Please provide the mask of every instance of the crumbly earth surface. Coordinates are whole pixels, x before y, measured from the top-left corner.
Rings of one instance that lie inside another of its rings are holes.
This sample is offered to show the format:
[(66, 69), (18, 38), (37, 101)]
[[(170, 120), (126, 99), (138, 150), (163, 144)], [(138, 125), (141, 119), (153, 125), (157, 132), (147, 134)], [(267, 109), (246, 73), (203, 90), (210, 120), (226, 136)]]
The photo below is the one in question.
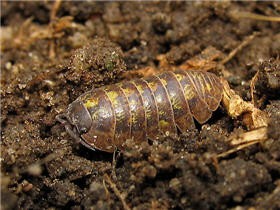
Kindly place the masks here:
[[(1, 209), (250, 209), (280, 209), (280, 78), (279, 56), (280, 52), (280, 23), (253, 19), (243, 14), (253, 13), (268, 16), (280, 16), (280, 4), (276, 2), (112, 2), (16, 2), (1, 1), (1, 178)], [(269, 114), (268, 140), (260, 144), (253, 145), (223, 158), (215, 158), (216, 155), (231, 149), (228, 140), (231, 135), (246, 132), (239, 119), (230, 119), (222, 106), (214, 113), (210, 121), (191, 132), (180, 134), (178, 138), (172, 137), (161, 137), (157, 142), (144, 142), (138, 145), (128, 139), (126, 150), (114, 154), (97, 151), (92, 151), (76, 143), (55, 119), (56, 114), (63, 112), (76, 97), (92, 88), (115, 83), (126, 79), (122, 74), (149, 66), (158, 67), (159, 63), (158, 56), (164, 54), (169, 65), (179, 65), (211, 46), (227, 55), (247, 37), (257, 32), (257, 36), (224, 65), (229, 73), (226, 77), (232, 88), (246, 100), (251, 100), (250, 89), (250, 80), (259, 71), (255, 87), (256, 105)]]

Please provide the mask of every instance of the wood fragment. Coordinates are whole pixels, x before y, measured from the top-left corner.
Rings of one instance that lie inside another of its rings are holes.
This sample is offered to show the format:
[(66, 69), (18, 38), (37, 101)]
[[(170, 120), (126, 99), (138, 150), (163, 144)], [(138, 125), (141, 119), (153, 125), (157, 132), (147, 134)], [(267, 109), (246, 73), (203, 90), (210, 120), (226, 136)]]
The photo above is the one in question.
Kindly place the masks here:
[(248, 129), (252, 129), (262, 127), (267, 127), (268, 121), (268, 117), (266, 113), (254, 107), (252, 103), (244, 101), (242, 98), (231, 89), (230, 88), (228, 82), (224, 79), (220, 78), (223, 84), (223, 97), (222, 102), (224, 106), (228, 113), (232, 118), (243, 117), (243, 121), (245, 125)]
[(268, 138), (267, 133), (267, 127), (262, 127), (237, 135), (235, 135), (229, 138), (230, 144), (233, 145), (238, 145), (243, 144), (248, 142), (259, 141), (259, 142), (267, 139)]
[(215, 48), (216, 47), (210, 46), (205, 49), (199, 54), (189, 59), (178, 67), (183, 70), (185, 70), (196, 69), (206, 71), (213, 69), (218, 66), (218, 62), (214, 60), (219, 59), (221, 59), (225, 55), (220, 51)]
[(117, 197), (118, 197), (122, 204), (124, 209), (126, 210), (130, 210), (131, 209), (126, 202), (124, 197), (118, 189), (115, 183), (113, 183), (111, 179), (108, 175), (109, 174), (105, 174), (104, 177), (104, 179), (109, 185), (114, 192)]
[(235, 135), (237, 134), (232, 135), (229, 139), (230, 144), (235, 146), (235, 147), (229, 150), (214, 156), (214, 157), (221, 158), (225, 157), (231, 154), (248, 147), (255, 144), (260, 143), (267, 140), (268, 138), (267, 131), (267, 127), (261, 127), (256, 129), (240, 134)]

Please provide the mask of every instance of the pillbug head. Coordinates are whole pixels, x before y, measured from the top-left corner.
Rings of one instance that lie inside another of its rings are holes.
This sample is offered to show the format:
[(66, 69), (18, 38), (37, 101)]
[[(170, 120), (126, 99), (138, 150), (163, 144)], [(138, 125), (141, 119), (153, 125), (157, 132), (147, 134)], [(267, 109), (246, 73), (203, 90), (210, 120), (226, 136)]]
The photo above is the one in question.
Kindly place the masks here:
[(87, 109), (83, 104), (83, 103), (78, 100), (75, 101), (69, 105), (66, 115), (68, 122), (76, 128), (79, 134), (83, 134), (87, 132), (90, 128), (92, 123), (92, 120), (90, 114)]
[(87, 133), (91, 126), (92, 122), (91, 116), (85, 106), (78, 100), (77, 100), (72, 103), (69, 106), (66, 113), (62, 114), (56, 116), (56, 120), (63, 124), (64, 125), (67, 132), (70, 136), (79, 142), (92, 149), (89, 145), (85, 144), (83, 140), (80, 137), (81, 134)]

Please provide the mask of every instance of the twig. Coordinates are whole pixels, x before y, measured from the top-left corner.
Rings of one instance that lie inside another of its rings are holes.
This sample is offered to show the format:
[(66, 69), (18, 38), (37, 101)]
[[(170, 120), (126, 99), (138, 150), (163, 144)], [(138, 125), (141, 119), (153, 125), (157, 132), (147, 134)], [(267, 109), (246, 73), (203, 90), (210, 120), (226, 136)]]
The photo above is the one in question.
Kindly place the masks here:
[(251, 19), (265, 21), (276, 22), (280, 22), (280, 17), (276, 16), (268, 16), (252, 13), (248, 12), (244, 12), (234, 11), (230, 14), (235, 18), (238, 19), (242, 18), (246, 18)]
[[(50, 13), (50, 21), (49, 26), (51, 29), (53, 21), (56, 19), (56, 15), (59, 8), (61, 4), (61, 0), (56, 0), (53, 5)], [(53, 59), (53, 57), (54, 59), (56, 55), (55, 48), (55, 39), (51, 39), (53, 40), (50, 40), (49, 54), (49, 58)], [(52, 32), (53, 34), (53, 29)]]
[(228, 156), (228, 155), (236, 152), (240, 150), (248, 147), (252, 145), (256, 144), (260, 142), (259, 140), (254, 140), (256, 141), (249, 142), (245, 144), (240, 145), (225, 152), (221, 153), (216, 156), (218, 158), (222, 158)]
[(255, 84), (258, 78), (259, 72), (258, 70), (255, 75), (253, 77), (250, 83), (250, 88), (251, 100), (254, 105), (255, 105), (254, 90), (255, 92)]
[(260, 32), (255, 32), (249, 36), (245, 38), (245, 40), (240, 43), (242, 44), (240, 44), (227, 55), (228, 56), (224, 58), (221, 62), (222, 65), (223, 63), (223, 65), (229, 61), (241, 50), (251, 42), (259, 33)]
[(61, 0), (56, 0), (53, 5), (51, 11), (50, 15), (50, 19), (51, 21), (55, 19), (56, 17), (57, 11), (58, 11), (61, 4)]
[(51, 59), (55, 58), (56, 55), (55, 50), (55, 41), (54, 40), (50, 40), (49, 49), (49, 58), (51, 58)]
[(126, 202), (125, 199), (118, 189), (115, 183), (113, 183), (109, 176), (106, 173), (104, 176), (105, 181), (109, 184), (112, 189), (117, 197), (118, 197), (122, 204), (125, 210), (131, 210), (131, 209)]
[(31, 175), (35, 176), (39, 176), (41, 173), (42, 172), (41, 165), (45, 164), (57, 158), (58, 157), (62, 157), (66, 154), (65, 153), (64, 149), (57, 148), (56, 152), (54, 152), (48, 155), (42, 159), (40, 159), (31, 164), (26, 167), (21, 169), (21, 173), (26, 173), (26, 172), (30, 174)]
[(105, 182), (104, 178), (103, 180), (103, 184), (106, 194), (107, 199), (111, 198), (110, 197), (110, 194)]
[(26, 32), (25, 30), (29, 28), (34, 18), (35, 17), (29, 17), (31, 18), (27, 18), (20, 27), (17, 33), (16, 37), (14, 37), (13, 42), (13, 43), (17, 48), (17, 46), (21, 46), (24, 45), (22, 44), (27, 42), (29, 44), (27, 41), (26, 37), (27, 35), (26, 36)]

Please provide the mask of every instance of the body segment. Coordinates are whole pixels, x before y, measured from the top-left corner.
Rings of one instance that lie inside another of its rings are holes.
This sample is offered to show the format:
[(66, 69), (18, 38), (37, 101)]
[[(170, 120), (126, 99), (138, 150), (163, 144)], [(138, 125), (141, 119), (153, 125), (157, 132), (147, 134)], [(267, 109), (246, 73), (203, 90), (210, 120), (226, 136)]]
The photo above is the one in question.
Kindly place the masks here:
[[(63, 116), (67, 118), (67, 128), (70, 134), (90, 148), (111, 152), (116, 148), (122, 149), (126, 139), (132, 138), (137, 142), (144, 141), (148, 139), (155, 140), (159, 135), (177, 134), (177, 127), (182, 133), (195, 127), (194, 119), (200, 123), (205, 123), (211, 116), (213, 111), (217, 109), (222, 98), (222, 85), (219, 78), (213, 74), (200, 71), (186, 71), (178, 70), (173, 72), (170, 71), (146, 78), (129, 81), (103, 87), (89, 91), (76, 99), (69, 107), (67, 111)], [(66, 121), (58, 117), (59, 121)], [(70, 123), (73, 130), (69, 129)]]

